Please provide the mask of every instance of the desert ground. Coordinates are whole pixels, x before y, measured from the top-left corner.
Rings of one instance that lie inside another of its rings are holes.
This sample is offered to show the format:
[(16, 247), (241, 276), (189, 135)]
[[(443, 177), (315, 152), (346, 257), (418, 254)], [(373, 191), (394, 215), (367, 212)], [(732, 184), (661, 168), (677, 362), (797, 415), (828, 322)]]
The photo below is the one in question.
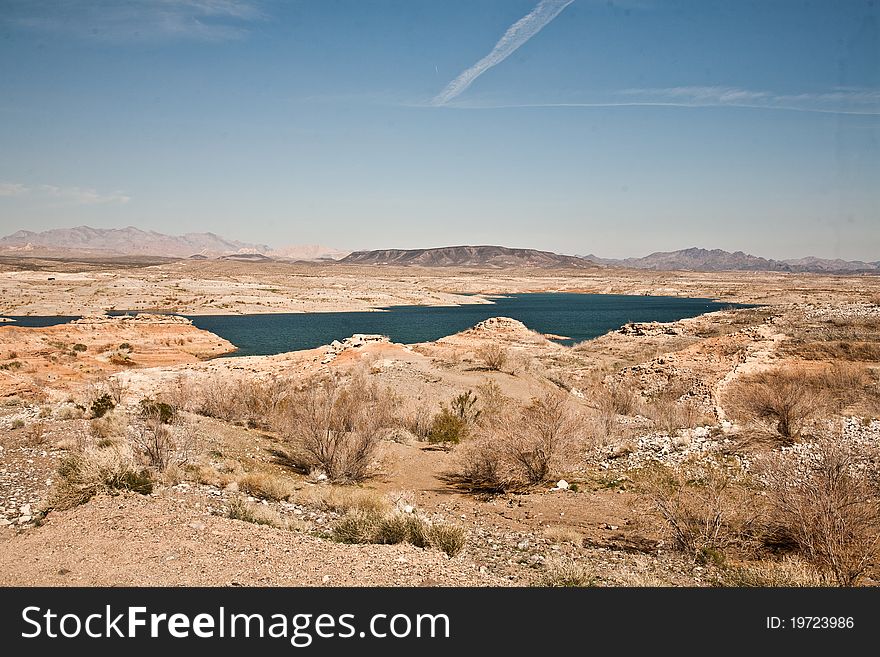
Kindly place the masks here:
[[(734, 272), (712, 273), (614, 270), (494, 270), (367, 267), (221, 261), (75, 261), (21, 259), (0, 262), (0, 314), (83, 316), (75, 323), (40, 329), (0, 323), (0, 584), (4, 585), (709, 586), (876, 585), (880, 577), (878, 556), (880, 428), (880, 277)], [(379, 336), (359, 336), (317, 349), (260, 357), (231, 357), (234, 345), (179, 318), (149, 314), (154, 310), (207, 314), (374, 310), (388, 305), (490, 303), (482, 294), (551, 291), (710, 297), (760, 306), (720, 311), (671, 323), (633, 324), (569, 348), (509, 318), (495, 318), (437, 341), (403, 346)], [(132, 310), (136, 318), (107, 318), (106, 310)]]

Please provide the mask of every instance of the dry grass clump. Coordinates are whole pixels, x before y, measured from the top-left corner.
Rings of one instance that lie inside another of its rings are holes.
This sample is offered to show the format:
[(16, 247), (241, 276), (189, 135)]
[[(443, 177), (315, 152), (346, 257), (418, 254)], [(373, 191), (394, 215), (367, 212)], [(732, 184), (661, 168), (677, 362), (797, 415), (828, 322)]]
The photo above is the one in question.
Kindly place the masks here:
[(346, 385), (335, 378), (315, 379), (306, 382), (305, 386), (291, 393), (289, 399), (279, 411), (276, 423), (283, 439), (293, 449), (290, 458), (303, 471), (321, 470), (331, 482), (358, 482), (367, 479), (375, 472), (378, 450), (384, 430), (397, 423), (395, 412), (396, 400), (388, 391), (382, 391), (374, 384), (370, 384), (362, 377), (356, 377)]
[(239, 490), (254, 497), (275, 501), (288, 500), (297, 490), (295, 483), (286, 477), (265, 472), (251, 471), (238, 480)]
[(409, 543), (417, 547), (439, 549), (451, 557), (459, 553), (466, 543), (466, 534), (462, 527), (439, 521), (432, 521), (415, 513), (406, 513), (397, 510), (385, 513), (363, 509), (351, 509), (333, 526), (332, 535), (335, 540), (345, 543), (396, 544)]
[(230, 502), (225, 512), (226, 517), (234, 520), (238, 520), (254, 524), (289, 530), (296, 530), (300, 528), (299, 523), (283, 517), (278, 511), (269, 506), (249, 503), (242, 499), (237, 497)]
[(810, 445), (808, 451), (769, 455), (757, 466), (766, 485), (770, 509), (768, 542), (780, 546), (791, 546), (806, 561), (823, 573), (827, 573), (838, 586), (852, 586), (857, 584), (869, 566), (878, 560), (880, 545), (880, 495), (876, 474), (878, 461), (876, 451), (854, 448), (829, 437)]
[(120, 491), (129, 490), (144, 494), (152, 493), (153, 479), (149, 471), (138, 466), (131, 450), (124, 444), (101, 448), (96, 448), (70, 453), (63, 458), (58, 469), (59, 478), (51, 494), (49, 503), (52, 508), (59, 510), (69, 509), (84, 503), (99, 493), (115, 494)]
[(562, 393), (550, 393), (539, 399), (535, 399), (517, 413), (489, 427), (481, 428), (474, 440), (466, 445), (460, 455), (456, 469), (448, 475), (449, 479), (469, 490), (476, 491), (499, 492), (524, 488), (542, 483), (567, 466), (575, 442), (574, 423), (567, 399)]
[(758, 561), (739, 564), (732, 566), (727, 566), (720, 570), (716, 584), (720, 586), (735, 587), (819, 587), (828, 586), (829, 582), (827, 578), (812, 565), (796, 557), (787, 556), (779, 561)]
[(592, 587), (597, 585), (597, 579), (588, 566), (573, 560), (557, 557), (547, 561), (543, 571), (538, 579), (534, 582), (533, 586), (540, 587)]
[(734, 464), (729, 466), (692, 460), (675, 467), (655, 464), (642, 470), (635, 479), (638, 490), (645, 496), (651, 511), (664, 521), (677, 548), (691, 556), (699, 563), (723, 563), (725, 550), (733, 546), (744, 547), (752, 544), (760, 513), (757, 497), (747, 486), (738, 468)]
[(496, 343), (486, 343), (475, 350), (475, 356), (482, 361), (487, 369), (495, 371), (503, 371), (509, 360), (509, 354), (507, 349)]
[(581, 533), (569, 527), (556, 526), (554, 527), (547, 527), (543, 532), (544, 537), (553, 542), (558, 544), (567, 543), (577, 546), (581, 546), (583, 542), (583, 537)]
[(381, 515), (390, 511), (392, 506), (388, 498), (375, 491), (369, 489), (333, 486), (308, 487), (297, 492), (296, 502), (323, 510), (332, 511), (343, 514), (352, 511), (362, 511)]
[(92, 437), (99, 441), (108, 441), (119, 438), (125, 434), (127, 424), (125, 416), (118, 412), (110, 412), (105, 414), (101, 417), (92, 419), (89, 424), (89, 432)]

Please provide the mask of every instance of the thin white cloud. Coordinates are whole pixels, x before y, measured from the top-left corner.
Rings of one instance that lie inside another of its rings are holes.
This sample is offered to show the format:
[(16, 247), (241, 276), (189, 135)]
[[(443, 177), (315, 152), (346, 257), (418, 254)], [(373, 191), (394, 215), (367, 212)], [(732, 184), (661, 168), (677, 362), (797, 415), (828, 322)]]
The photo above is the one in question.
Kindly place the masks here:
[(122, 2), (115, 0), (69, 0), (64, 3), (30, 0), (26, 2), (14, 1), (6, 15), (6, 21), (18, 26), (46, 32), (69, 34), (76, 37), (114, 42), (147, 41), (166, 39), (182, 39), (216, 41), (240, 39), (248, 33), (248, 23), (263, 18), (263, 13), (252, 0), (129, 0)]
[(819, 113), (876, 116), (880, 115), (880, 90), (864, 89), (839, 89), (831, 91), (794, 94), (785, 94), (719, 86), (683, 86), (664, 88), (627, 89), (610, 93), (604, 98), (586, 101), (518, 103), (499, 103), (474, 101), (456, 103), (454, 107), (462, 109), (547, 108), (594, 108), (637, 107), (698, 108), (741, 108)]
[(0, 183), (0, 197), (8, 197), (17, 196), (27, 193), (27, 187), (20, 183)]
[(37, 185), (27, 185), (20, 183), (0, 182), (0, 197), (28, 197), (36, 199), (49, 200), (65, 205), (90, 205), (127, 204), (132, 198), (122, 191), (102, 193), (94, 189), (75, 186), (60, 186), (43, 184)]
[(433, 99), (432, 104), (438, 106), (447, 104), (467, 89), (482, 74), (503, 61), (539, 32), (575, 0), (541, 0), (532, 11), (510, 27), (496, 44), (491, 52), (450, 82), (444, 90)]

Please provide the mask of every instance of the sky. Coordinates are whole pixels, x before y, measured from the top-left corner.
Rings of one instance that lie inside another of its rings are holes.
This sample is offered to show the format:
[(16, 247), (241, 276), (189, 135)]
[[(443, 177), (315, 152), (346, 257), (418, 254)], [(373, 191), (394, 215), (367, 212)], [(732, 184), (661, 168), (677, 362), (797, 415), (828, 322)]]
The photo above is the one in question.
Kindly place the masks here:
[(0, 233), (88, 225), (99, 228), (130, 226), (174, 234), (211, 231), (229, 238), (277, 246), (316, 243), (346, 250), (492, 244), (617, 258), (697, 246), (783, 259), (809, 255), (878, 261), (880, 253), (880, 0), (285, 0), (0, 0)]

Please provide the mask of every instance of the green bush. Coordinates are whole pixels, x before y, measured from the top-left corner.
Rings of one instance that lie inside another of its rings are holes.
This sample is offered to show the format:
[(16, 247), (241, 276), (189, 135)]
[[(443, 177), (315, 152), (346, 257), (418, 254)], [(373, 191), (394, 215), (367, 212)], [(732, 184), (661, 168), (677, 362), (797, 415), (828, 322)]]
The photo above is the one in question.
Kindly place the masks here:
[(104, 416), (108, 412), (115, 408), (115, 404), (109, 394), (105, 393), (93, 400), (90, 407), (92, 418), (99, 418)]
[(84, 344), (78, 343), (73, 345), (72, 350), (75, 352), (83, 352), (87, 351), (87, 346)]

